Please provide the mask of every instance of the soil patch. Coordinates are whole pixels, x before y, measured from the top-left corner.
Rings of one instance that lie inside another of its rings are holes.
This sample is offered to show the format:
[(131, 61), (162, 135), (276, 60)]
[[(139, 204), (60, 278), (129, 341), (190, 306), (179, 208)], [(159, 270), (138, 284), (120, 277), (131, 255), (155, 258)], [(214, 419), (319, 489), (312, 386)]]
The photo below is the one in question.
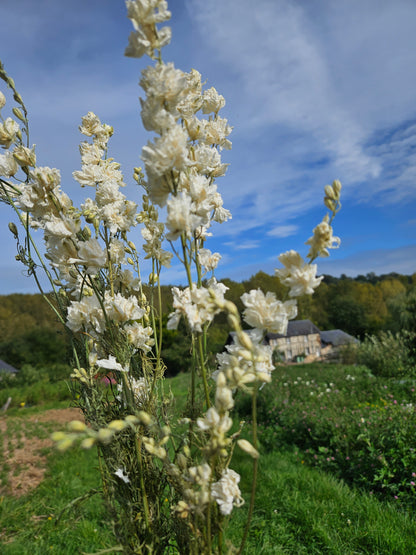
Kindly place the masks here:
[(51, 449), (53, 445), (48, 431), (53, 423), (53, 430), (61, 430), (68, 421), (84, 419), (81, 410), (73, 408), (66, 409), (53, 409), (25, 418), (0, 418), (0, 429), (1, 433), (0, 448), (3, 460), (7, 469), (7, 476), (3, 476), (4, 484), (0, 483), (0, 495), (6, 494), (19, 497), (28, 493), (39, 485), (43, 479), (46, 469), (47, 459), (45, 455), (45, 449)]

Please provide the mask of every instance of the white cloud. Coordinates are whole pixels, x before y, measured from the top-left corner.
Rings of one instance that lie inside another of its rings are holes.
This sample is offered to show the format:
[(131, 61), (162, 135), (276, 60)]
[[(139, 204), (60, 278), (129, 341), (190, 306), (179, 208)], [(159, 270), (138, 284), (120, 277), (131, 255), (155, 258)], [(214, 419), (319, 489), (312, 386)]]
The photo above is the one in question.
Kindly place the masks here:
[(259, 241), (257, 240), (248, 240), (240, 241), (236, 240), (238, 241), (229, 242), (225, 243), (225, 245), (230, 247), (234, 250), (246, 250), (257, 249), (259, 246)]
[(300, 226), (294, 225), (286, 225), (282, 226), (277, 226), (268, 231), (267, 234), (268, 235), (273, 237), (282, 238), (288, 237), (295, 234), (298, 230)]

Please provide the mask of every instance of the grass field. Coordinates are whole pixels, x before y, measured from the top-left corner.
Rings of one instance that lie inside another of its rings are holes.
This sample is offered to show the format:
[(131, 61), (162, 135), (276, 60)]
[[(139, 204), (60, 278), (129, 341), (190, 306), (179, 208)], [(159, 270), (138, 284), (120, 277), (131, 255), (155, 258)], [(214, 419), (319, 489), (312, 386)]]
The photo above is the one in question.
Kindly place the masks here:
[[(73, 413), (65, 414), (69, 402), (54, 401), (45, 406), (14, 408), (0, 419), (2, 442), (0, 449), (1, 484), (0, 503), (0, 552), (5, 555), (43, 555), (47, 553), (70, 554), (103, 552), (116, 553), (110, 525), (106, 520), (99, 492), (100, 486), (95, 451), (71, 450), (63, 454), (56, 452), (48, 440), (51, 431), (63, 426), (64, 419), (73, 419)], [(377, 498), (369, 491), (352, 487), (325, 469), (308, 465), (299, 447), (279, 436), (274, 448), (271, 434), (261, 459), (257, 499), (252, 525), (245, 552), (249, 554), (399, 554), (408, 555), (415, 552), (416, 536), (416, 520), (402, 506), (392, 502), (389, 496)], [(274, 383), (263, 400), (265, 409), (270, 397), (275, 399), (280, 389), (295, 388), (302, 383), (298, 378), (310, 382), (328, 378), (323, 372), (311, 366), (280, 370), (279, 384)], [(249, 480), (251, 462), (237, 451), (232, 466), (242, 477), (241, 485), (244, 496), (247, 500), (251, 484)], [(227, 536), (237, 545), (245, 519), (248, 504), (236, 510)], [(187, 376), (181, 375), (168, 381), (179, 409), (185, 405)], [(16, 464), (20, 451), (28, 453), (33, 446), (33, 475), (24, 474), (25, 461)], [(327, 367), (323, 370), (332, 376), (332, 383), (351, 372), (338, 367), (338, 376), (334, 377), (334, 371)], [(362, 377), (362, 369), (357, 369), (355, 383)], [(282, 381), (283, 371), (293, 373)], [(35, 489), (25, 489), (31, 479)], [(296, 379), (297, 385), (282, 385)], [(58, 422), (57, 414), (62, 415), (62, 423)], [(395, 399), (400, 393), (394, 389)], [(270, 421), (263, 430), (270, 428)], [(42, 474), (36, 477), (36, 469)], [(308, 371), (309, 381), (304, 375)], [(11, 482), (15, 490), (10, 491)]]

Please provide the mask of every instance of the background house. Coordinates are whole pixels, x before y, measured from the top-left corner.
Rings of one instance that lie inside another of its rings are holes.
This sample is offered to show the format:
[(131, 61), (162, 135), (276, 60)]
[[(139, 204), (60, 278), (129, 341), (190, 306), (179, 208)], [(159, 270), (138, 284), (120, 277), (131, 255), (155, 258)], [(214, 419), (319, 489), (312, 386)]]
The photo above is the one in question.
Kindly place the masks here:
[(320, 357), (321, 353), (321, 345), (320, 330), (309, 320), (293, 320), (288, 323), (287, 331), (286, 335), (270, 333), (265, 337), (267, 341), (275, 350), (281, 354), (283, 360), (288, 361), (303, 359), (311, 360)]
[(358, 339), (339, 329), (334, 330), (322, 331), (320, 333), (322, 349), (321, 350), (321, 356), (325, 358), (337, 358), (341, 349), (346, 346), (352, 344), (357, 344), (359, 343)]

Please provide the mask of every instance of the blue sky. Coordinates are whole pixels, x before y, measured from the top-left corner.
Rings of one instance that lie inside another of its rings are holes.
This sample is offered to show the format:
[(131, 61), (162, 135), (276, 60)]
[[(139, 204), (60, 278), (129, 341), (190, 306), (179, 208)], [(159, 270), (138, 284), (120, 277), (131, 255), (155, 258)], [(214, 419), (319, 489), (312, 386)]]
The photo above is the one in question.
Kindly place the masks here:
[[(410, 0), (230, 0), (171, 0), (173, 43), (164, 50), (164, 60), (185, 71), (196, 67), (209, 87), (214, 86), (227, 99), (223, 113), (233, 127), (233, 151), (223, 151), (223, 160), (231, 164), (226, 175), (217, 184), (234, 219), (215, 228), (207, 247), (224, 255), (216, 275), (241, 281), (260, 270), (273, 273), (280, 252), (293, 248), (306, 255), (307, 248), (304, 244), (325, 213), (322, 202), (323, 186), (338, 178), (343, 183), (343, 208), (334, 222), (335, 235), (342, 237), (341, 247), (319, 262), (319, 272), (335, 275), (398, 272), (408, 274), (416, 272), (416, 33), (416, 2)], [(78, 124), (82, 115), (91, 110), (116, 130), (110, 144), (111, 155), (120, 162), (133, 200), (142, 196), (131, 180), (133, 166), (140, 165), (141, 147), (152, 137), (142, 128), (139, 111), (139, 73), (151, 61), (130, 59), (123, 56), (131, 26), (122, 0), (1, 0), (2, 37), (0, 57), (22, 95), (30, 112), (31, 142), (36, 144), (38, 164), (60, 168), (63, 188), (78, 205), (88, 193), (72, 179), (72, 171), (80, 168)], [(14, 261), (15, 246), (6, 224), (13, 218), (6, 206), (0, 206), (1, 259), (0, 294), (36, 291), (32, 281), (22, 275), (22, 267)], [(175, 265), (166, 273), (164, 282), (183, 282), (180, 268)], [(133, 238), (139, 245), (139, 228)]]

